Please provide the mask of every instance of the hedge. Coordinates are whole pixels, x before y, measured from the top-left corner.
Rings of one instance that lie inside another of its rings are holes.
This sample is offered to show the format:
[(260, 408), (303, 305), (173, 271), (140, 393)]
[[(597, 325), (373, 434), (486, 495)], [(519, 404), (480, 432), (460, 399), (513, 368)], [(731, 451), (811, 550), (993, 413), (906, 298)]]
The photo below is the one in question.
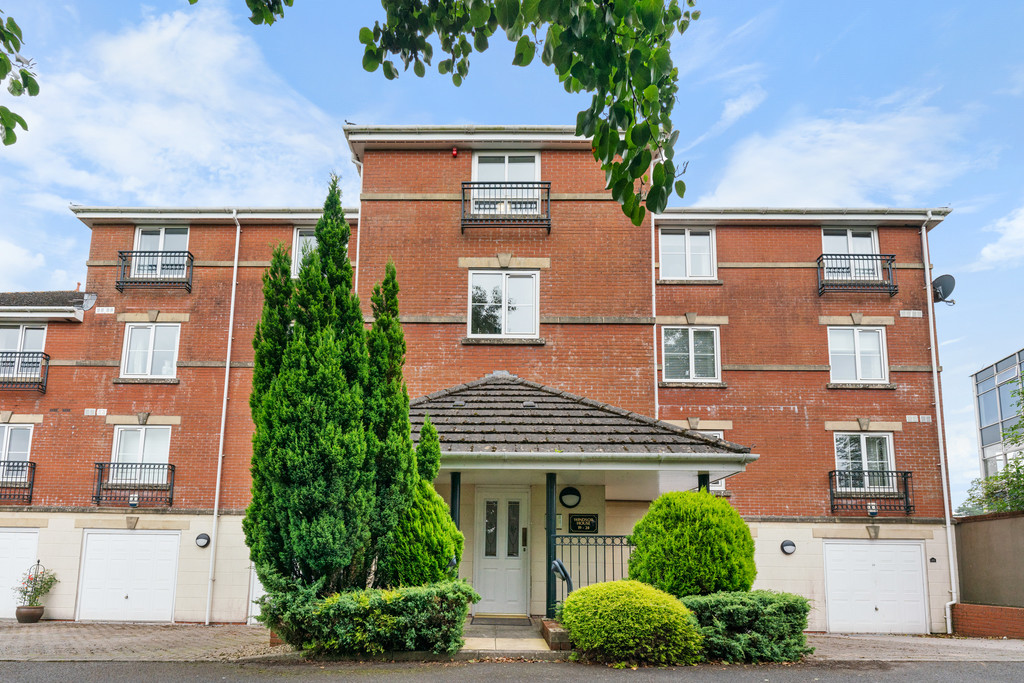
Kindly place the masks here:
[(742, 662), (788, 662), (797, 661), (814, 651), (806, 643), (805, 631), (810, 604), (807, 599), (795, 594), (759, 590), (750, 592), (725, 592), (702, 596), (690, 596), (682, 598), (682, 603), (691, 610), (700, 625), (699, 629), (703, 636), (704, 654), (709, 661)]
[(397, 651), (427, 651), (454, 654), (463, 646), (463, 629), (470, 604), (481, 598), (463, 579), (389, 590), (374, 589), (337, 593), (321, 599), (315, 596), (315, 590), (270, 593), (261, 600), (262, 610), (259, 619), (278, 634), (285, 642), (316, 655), (349, 654), (378, 654)]
[(665, 665), (695, 663), (700, 660), (701, 636), (693, 616), (676, 598), (651, 586), (635, 581), (615, 581), (595, 584), (577, 590), (568, 595), (562, 606), (561, 621), (577, 651), (586, 659), (609, 663), (628, 663)]

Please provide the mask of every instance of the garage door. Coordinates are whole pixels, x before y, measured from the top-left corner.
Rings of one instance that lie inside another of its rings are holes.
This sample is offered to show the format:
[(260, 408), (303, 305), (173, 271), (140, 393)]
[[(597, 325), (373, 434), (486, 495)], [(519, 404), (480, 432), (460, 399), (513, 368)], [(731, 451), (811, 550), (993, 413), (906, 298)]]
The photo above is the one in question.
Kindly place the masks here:
[(178, 532), (100, 532), (87, 530), (84, 535), (84, 542), (78, 616), (79, 620), (130, 621), (172, 621), (180, 537)]
[(14, 618), (18, 602), (12, 588), (19, 583), (26, 571), (37, 562), (38, 531), (34, 529), (25, 530), (19, 529), (0, 529), (0, 618)]
[(921, 543), (875, 542), (844, 542), (824, 543), (828, 631), (833, 632), (922, 633), (928, 632), (923, 547)]

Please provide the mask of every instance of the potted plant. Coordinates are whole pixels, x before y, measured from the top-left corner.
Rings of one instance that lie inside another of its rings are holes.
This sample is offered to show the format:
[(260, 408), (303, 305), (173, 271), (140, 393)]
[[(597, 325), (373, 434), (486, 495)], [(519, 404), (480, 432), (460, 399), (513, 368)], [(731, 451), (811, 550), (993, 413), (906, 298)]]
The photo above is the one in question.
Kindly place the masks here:
[(21, 582), (13, 589), (21, 604), (16, 607), (16, 618), (19, 623), (37, 623), (43, 615), (44, 608), (40, 601), (47, 594), (58, 581), (55, 573), (45, 568), (38, 562), (24, 574)]

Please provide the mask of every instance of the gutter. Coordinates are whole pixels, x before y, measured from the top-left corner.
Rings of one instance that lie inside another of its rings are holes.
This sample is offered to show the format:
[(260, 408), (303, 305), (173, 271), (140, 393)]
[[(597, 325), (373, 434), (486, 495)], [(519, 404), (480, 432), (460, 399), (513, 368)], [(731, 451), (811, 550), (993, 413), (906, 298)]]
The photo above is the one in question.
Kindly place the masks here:
[(933, 389), (935, 394), (936, 420), (940, 462), (944, 512), (944, 518), (948, 560), (951, 585), (950, 592), (951, 600), (944, 605), (944, 611), (947, 635), (953, 633), (951, 607), (958, 602), (958, 578), (951, 517), (948, 468), (946, 460), (943, 416), (941, 400), (937, 352), (937, 341), (933, 297), (931, 287), (931, 263), (927, 236), (928, 224), (932, 219), (932, 213), (929, 209), (925, 222), (921, 227), (926, 293), (928, 300), (929, 341), (931, 354)]
[(227, 414), (233, 334), (238, 276), (240, 235), (241, 231), (237, 210), (232, 210), (231, 215), (236, 227), (229, 319), (228, 324), (223, 396), (217, 455), (217, 467), (211, 536), (206, 609), (204, 625), (210, 625), (215, 575), (215, 567), (218, 545), (218, 529), (220, 500), (224, 457), (224, 448)]

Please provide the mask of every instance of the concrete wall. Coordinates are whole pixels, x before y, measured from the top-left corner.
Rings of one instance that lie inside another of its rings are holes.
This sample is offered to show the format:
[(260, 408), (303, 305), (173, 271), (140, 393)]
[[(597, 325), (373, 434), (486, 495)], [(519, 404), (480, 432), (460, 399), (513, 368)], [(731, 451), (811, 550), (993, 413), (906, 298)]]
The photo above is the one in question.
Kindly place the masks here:
[(960, 581), (960, 601), (974, 604), (1016, 607), (1024, 607), (1024, 512), (1011, 513), (999, 513), (959, 519), (956, 527), (957, 547)]

